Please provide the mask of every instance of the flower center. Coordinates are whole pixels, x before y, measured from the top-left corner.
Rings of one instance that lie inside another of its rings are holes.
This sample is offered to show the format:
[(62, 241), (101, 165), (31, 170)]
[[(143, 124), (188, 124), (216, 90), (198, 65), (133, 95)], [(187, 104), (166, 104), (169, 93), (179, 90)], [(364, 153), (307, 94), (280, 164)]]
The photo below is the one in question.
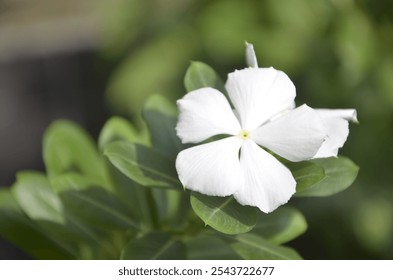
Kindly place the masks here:
[(241, 138), (241, 139), (246, 140), (250, 139), (250, 135), (251, 136), (249, 131), (243, 130), (237, 135)]

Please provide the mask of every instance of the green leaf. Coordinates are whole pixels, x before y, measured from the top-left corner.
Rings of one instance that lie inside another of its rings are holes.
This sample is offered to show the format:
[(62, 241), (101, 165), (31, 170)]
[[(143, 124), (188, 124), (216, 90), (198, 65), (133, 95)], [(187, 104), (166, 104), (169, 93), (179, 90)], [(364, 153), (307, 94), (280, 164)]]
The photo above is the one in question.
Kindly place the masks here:
[(194, 191), (191, 196), (191, 205), (196, 214), (203, 220), (205, 224), (210, 226), (218, 231), (228, 234), (236, 234), (248, 232), (256, 225), (256, 208), (241, 205), (236, 202), (233, 197), (216, 197), (203, 195)]
[[(105, 164), (108, 172), (112, 187), (122, 202), (130, 211), (132, 215), (139, 223), (142, 230), (150, 230), (154, 224), (152, 212), (155, 210), (151, 207), (153, 204), (153, 199), (150, 190), (140, 185), (126, 176), (109, 162), (108, 158), (105, 158)], [(103, 150), (105, 145), (122, 140), (137, 143), (144, 143), (149, 144), (150, 140), (146, 139), (148, 135), (147, 128), (139, 133), (136, 130), (127, 120), (117, 117), (113, 117), (107, 122), (101, 132), (99, 138), (100, 149)]]
[(182, 242), (172, 239), (171, 236), (167, 235), (163, 233), (150, 233), (140, 238), (130, 241), (123, 250), (121, 257), (121, 259), (126, 260), (178, 260), (186, 258), (186, 250), (185, 246)]
[[(106, 237), (99, 232), (91, 228), (66, 208), (58, 195), (53, 190), (45, 176), (39, 173), (33, 172), (21, 172), (17, 174), (17, 181), (12, 188), (12, 192), (19, 205), (29, 218), (33, 220), (45, 233), (62, 243), (72, 242), (88, 246), (90, 250), (103, 251), (103, 258), (116, 258), (116, 251), (111, 244), (104, 242)], [(80, 258), (86, 249), (80, 247), (77, 253)]]
[(223, 93), (226, 93), (224, 84), (215, 71), (215, 70), (208, 65), (204, 63), (195, 61), (191, 63), (191, 64), (187, 70), (184, 81), (185, 87), (188, 92), (201, 88), (206, 87), (211, 87), (217, 89)]
[(112, 117), (105, 123), (100, 133), (98, 143), (100, 150), (102, 150), (106, 144), (117, 141), (121, 140), (125, 140), (130, 142), (148, 145), (149, 143), (148, 138), (147, 131), (143, 130), (139, 132), (134, 126), (125, 119), (120, 117)]
[(178, 152), (182, 150), (183, 146), (176, 134), (175, 129), (177, 121), (177, 111), (176, 107), (161, 95), (152, 95), (147, 101), (143, 110), (143, 116), (148, 126), (150, 133), (152, 142), (155, 149), (168, 157), (172, 159), (176, 158)]
[(359, 167), (353, 163), (350, 159), (344, 157), (332, 158), (316, 159), (311, 161), (315, 164), (324, 168), (325, 174), (325, 178), (319, 182), (306, 189), (300, 191), (296, 193), (296, 196), (327, 196), (335, 194), (344, 190), (352, 184), (356, 178), (358, 173)]
[(306, 190), (321, 181), (326, 177), (325, 172), (323, 167), (312, 162), (308, 161), (298, 162), (295, 163), (289, 162), (286, 164), (291, 171), (297, 183), (296, 187), (296, 191), (299, 192)]
[(49, 235), (45, 235), (43, 231), (35, 224), (22, 212), (9, 189), (0, 189), (0, 235), (33, 257), (39, 259), (73, 259), (78, 257), (75, 249), (65, 242), (59, 242)]
[(190, 205), (189, 192), (154, 188), (152, 192), (156, 208), (157, 214), (158, 219), (160, 223), (167, 227), (170, 227), (177, 231), (181, 231), (187, 224), (189, 222), (187, 218), (190, 213)]
[(236, 240), (237, 241), (231, 244), (232, 249), (237, 253), (244, 259), (251, 260), (295, 260), (302, 259), (300, 255), (296, 251), (292, 249), (287, 247), (274, 245), (262, 238), (252, 234), (243, 234), (235, 237)]
[(96, 180), (97, 183), (106, 186), (106, 176), (104, 164), (97, 150), (93, 141), (87, 133), (79, 126), (69, 121), (62, 120), (53, 122), (45, 132), (43, 143), (43, 154), (48, 176), (53, 177), (66, 173), (75, 172), (85, 175)]
[(63, 205), (60, 199), (53, 191), (50, 187), (44, 175), (34, 172), (22, 172), (17, 174), (17, 183), (12, 187), (12, 192), (18, 203), (25, 213), (33, 220), (42, 220), (64, 225), (66, 223), (65, 212)]
[(57, 190), (65, 207), (83, 222), (104, 229), (121, 229), (138, 228), (137, 224), (131, 217), (131, 215), (127, 209), (118, 198), (104, 189), (93, 185), (87, 180), (78, 174), (65, 174), (52, 181), (53, 188)]
[(237, 255), (229, 245), (219, 238), (215, 236), (202, 236), (204, 235), (191, 239), (186, 243), (187, 249), (187, 258), (191, 260), (230, 260), (239, 259), (239, 255)]
[(104, 153), (109, 159), (112, 164), (127, 176), (139, 184), (146, 187), (173, 188), (182, 189), (181, 185), (177, 177), (174, 161), (170, 160), (164, 156), (152, 149), (141, 145), (124, 142), (117, 142), (107, 145), (104, 150)]
[(146, 188), (137, 183), (126, 176), (108, 161), (108, 167), (112, 182), (113, 182), (115, 190), (119, 198), (122, 202), (129, 210), (134, 218), (139, 222), (139, 226), (142, 231), (148, 231), (152, 229), (156, 221), (154, 214), (155, 207), (154, 202), (150, 188)]
[(294, 239), (305, 232), (307, 228), (307, 223), (304, 217), (301, 212), (294, 208), (287, 206), (282, 206), (273, 212), (268, 214), (260, 213), (258, 217), (257, 224), (252, 231), (252, 233), (264, 238), (271, 243), (277, 245), (288, 242)]

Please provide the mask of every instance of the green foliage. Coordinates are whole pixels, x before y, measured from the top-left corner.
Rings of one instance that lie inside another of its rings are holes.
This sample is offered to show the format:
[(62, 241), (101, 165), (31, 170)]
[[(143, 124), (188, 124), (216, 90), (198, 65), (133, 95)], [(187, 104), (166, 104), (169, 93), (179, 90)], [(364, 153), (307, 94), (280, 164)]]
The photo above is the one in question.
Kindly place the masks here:
[(148, 187), (173, 188), (181, 188), (180, 183), (177, 178), (176, 172), (174, 168), (174, 162), (164, 156), (155, 150), (145, 146), (123, 141), (121, 142), (115, 142), (108, 145), (104, 148), (104, 153), (115, 167), (116, 167), (127, 176), (139, 184)]
[(298, 196), (327, 196), (335, 194), (344, 190), (352, 184), (356, 178), (358, 173), (359, 167), (353, 163), (350, 159), (343, 157), (339, 157), (337, 158), (316, 159), (311, 161), (324, 169), (325, 177), (320, 181), (310, 185), (306, 187), (301, 188), (296, 194)]
[(140, 238), (135, 239), (128, 243), (122, 252), (121, 259), (128, 260), (177, 260), (186, 258), (186, 248), (184, 244), (168, 235), (163, 233), (154, 233), (154, 232)]
[(268, 242), (262, 238), (253, 234), (243, 234), (245, 235), (240, 235), (235, 238), (235, 242), (231, 244), (232, 249), (238, 253), (241, 257), (245, 259), (256, 260), (262, 259), (285, 260), (296, 260), (301, 258), (297, 252), (293, 249), (281, 246), (274, 245)]
[(236, 202), (233, 197), (215, 197), (203, 195), (195, 192), (191, 196), (191, 205), (196, 214), (204, 221), (204, 223), (221, 232), (228, 234), (238, 234), (250, 231), (256, 225), (256, 209), (252, 207), (242, 206)]
[(187, 71), (184, 80), (184, 84), (187, 91), (190, 92), (190, 91), (205, 87), (210, 87), (215, 88), (221, 91), (221, 92), (225, 92), (225, 88), (223, 83), (213, 68), (206, 64), (201, 62), (196, 61), (192, 62)]
[[(44, 158), (47, 174), (35, 172), (19, 172), (15, 183), (10, 190), (0, 190), (0, 234), (36, 258), (51, 259), (126, 259), (134, 260), (175, 259), (302, 259), (296, 251), (281, 244), (291, 241), (306, 231), (307, 223), (301, 212), (292, 207), (284, 206), (269, 214), (263, 214), (257, 208), (239, 205), (233, 197), (213, 197), (185, 190), (178, 179), (175, 164), (177, 153), (188, 147), (180, 143), (175, 131), (177, 110), (174, 105), (160, 95), (151, 95), (143, 109), (144, 123), (140, 131), (124, 118), (113, 117), (103, 126), (97, 145), (81, 127), (68, 121), (56, 121), (48, 128), (44, 136)], [(297, 182), (297, 196), (327, 196), (346, 189), (356, 178), (358, 167), (346, 157), (313, 160), (300, 163), (283, 162), (290, 168)], [(207, 86), (215, 87), (224, 92), (223, 84), (214, 70), (209, 65), (194, 61), (186, 72), (185, 85), (188, 91)]]

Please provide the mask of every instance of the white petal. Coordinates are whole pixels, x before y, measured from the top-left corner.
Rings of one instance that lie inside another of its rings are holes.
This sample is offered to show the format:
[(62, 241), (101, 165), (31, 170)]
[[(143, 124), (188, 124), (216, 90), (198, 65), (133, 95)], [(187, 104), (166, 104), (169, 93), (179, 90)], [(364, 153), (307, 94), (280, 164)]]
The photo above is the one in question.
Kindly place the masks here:
[(322, 120), (328, 135), (326, 139), (317, 153), (314, 158), (336, 157), (338, 153), (339, 148), (343, 146), (349, 134), (348, 121), (343, 119), (337, 118), (332, 118), (322, 118)]
[(286, 74), (271, 67), (272, 68), (249, 68), (233, 72), (228, 75), (226, 86), (229, 96), (238, 114), (243, 129), (249, 130), (253, 130), (272, 117), (291, 106), (294, 100), (296, 93), (295, 87)]
[(247, 65), (251, 67), (258, 68), (257, 58), (256, 57), (254, 49), (253, 44), (246, 42), (246, 61)]
[(358, 123), (357, 115), (357, 111), (354, 109), (315, 109), (322, 118), (339, 118)]
[(212, 88), (203, 88), (191, 92), (187, 94), (181, 99), (177, 101), (180, 112), (178, 122), (176, 128), (177, 134), (183, 143), (197, 143), (215, 135), (226, 134), (237, 135), (241, 129), (240, 125), (231, 108), (228, 101), (222, 93)]
[(291, 161), (299, 161), (311, 159), (317, 152), (321, 146), (327, 134), (320, 117), (315, 111), (306, 105), (301, 106), (274, 120), (256, 129), (255, 131), (251, 132), (252, 139), (258, 144), (271, 150), (275, 153)]
[(242, 177), (239, 159), (239, 151), (242, 141), (239, 137), (230, 137), (224, 139), (186, 149), (179, 153), (176, 160), (176, 167), (180, 180), (184, 186), (188, 189), (199, 192), (203, 194), (215, 196), (227, 196), (233, 194), (242, 184)]
[(296, 190), (296, 183), (289, 169), (282, 164), (274, 157), (256, 145), (253, 141), (249, 140), (250, 141), (245, 141), (241, 149), (240, 162), (244, 175), (245, 182), (242, 188), (237, 191), (234, 195), (235, 198), (240, 204), (245, 205), (255, 206), (265, 213), (271, 212), (281, 205), (287, 202)]

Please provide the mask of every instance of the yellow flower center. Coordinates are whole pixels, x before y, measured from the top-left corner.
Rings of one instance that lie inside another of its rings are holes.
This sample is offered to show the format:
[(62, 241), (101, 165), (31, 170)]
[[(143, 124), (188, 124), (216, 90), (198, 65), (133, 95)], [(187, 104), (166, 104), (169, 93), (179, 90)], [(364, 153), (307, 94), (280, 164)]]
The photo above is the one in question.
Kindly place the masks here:
[(241, 139), (246, 140), (250, 139), (250, 135), (251, 136), (249, 131), (243, 130), (238, 134), (240, 135), (238, 135)]

